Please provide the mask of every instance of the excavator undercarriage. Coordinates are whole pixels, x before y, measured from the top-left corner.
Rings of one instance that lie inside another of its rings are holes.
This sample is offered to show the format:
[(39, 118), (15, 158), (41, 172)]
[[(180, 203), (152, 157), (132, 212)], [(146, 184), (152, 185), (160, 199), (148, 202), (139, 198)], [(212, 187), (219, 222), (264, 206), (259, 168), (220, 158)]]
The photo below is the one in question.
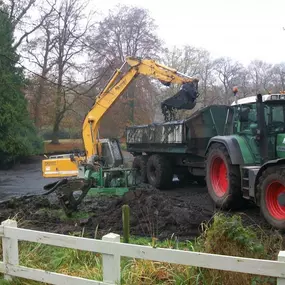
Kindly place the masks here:
[[(136, 169), (125, 167), (123, 163), (123, 157), (119, 146), (119, 142), (115, 139), (102, 139), (100, 141), (102, 148), (102, 152), (103, 156), (94, 156), (92, 161), (89, 163), (82, 162), (78, 166), (78, 172), (76, 177), (64, 178), (56, 182), (51, 183), (44, 186), (45, 195), (55, 193), (59, 201), (67, 216), (71, 216), (72, 212), (76, 211), (78, 206), (87, 195), (92, 196), (103, 193), (113, 195), (122, 195), (137, 185), (141, 183), (139, 176)], [(75, 163), (81, 161), (81, 157), (74, 157), (74, 154), (70, 154), (70, 159)]]

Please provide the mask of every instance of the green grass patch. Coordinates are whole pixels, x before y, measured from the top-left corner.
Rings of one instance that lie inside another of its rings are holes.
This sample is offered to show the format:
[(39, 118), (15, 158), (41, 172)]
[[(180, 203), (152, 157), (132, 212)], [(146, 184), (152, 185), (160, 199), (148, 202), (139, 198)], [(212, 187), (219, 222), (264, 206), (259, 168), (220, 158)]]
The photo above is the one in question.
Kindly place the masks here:
[(73, 212), (71, 216), (68, 217), (65, 213), (63, 209), (57, 209), (41, 208), (35, 213), (41, 215), (45, 215), (47, 218), (56, 217), (60, 220), (64, 222), (65, 221), (72, 221), (89, 218), (91, 216), (90, 213), (85, 212), (81, 211)]
[[(227, 217), (224, 215), (217, 215), (211, 224), (204, 225), (204, 232), (197, 240), (180, 242), (174, 235), (169, 240), (159, 241), (154, 237), (150, 238), (130, 237), (130, 243), (155, 247), (179, 249), (189, 251), (197, 251), (235, 256), (268, 259), (276, 260), (278, 252), (282, 249), (282, 238), (277, 234), (268, 235), (261, 230), (254, 230), (249, 227), (244, 227), (239, 216)], [(121, 260), (122, 284), (131, 285), (173, 284), (178, 285), (198, 285), (202, 284), (209, 285), (215, 284), (222, 285), (263, 285), (276, 284), (276, 279), (267, 277), (255, 276), (247, 274), (229, 272), (205, 269), (137, 259), (123, 258)], [(81, 251), (25, 242), (20, 242), (20, 264), (25, 266), (96, 280), (102, 280), (102, 258), (101, 254), (92, 253)], [(43, 283), (19, 279), (16, 279), (9, 283), (0, 280), (0, 284), (19, 285), (34, 285)]]

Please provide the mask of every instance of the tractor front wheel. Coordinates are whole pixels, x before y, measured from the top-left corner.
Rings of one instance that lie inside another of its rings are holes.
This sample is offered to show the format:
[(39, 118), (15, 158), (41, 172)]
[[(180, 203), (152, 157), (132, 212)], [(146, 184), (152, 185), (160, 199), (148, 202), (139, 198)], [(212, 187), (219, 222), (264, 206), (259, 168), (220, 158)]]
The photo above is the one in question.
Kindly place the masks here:
[(285, 206), (279, 203), (280, 199), (280, 195), (285, 195), (285, 170), (275, 167), (269, 167), (264, 171), (259, 179), (259, 183), (257, 188), (260, 196), (260, 206), (261, 212), (264, 217), (269, 224), (278, 229), (285, 230)]
[(210, 148), (207, 153), (206, 160), (206, 181), (209, 194), (217, 207), (224, 209), (233, 209), (237, 208), (241, 206), (243, 200), (241, 190), (241, 182), (239, 166), (232, 164), (227, 149), (221, 144), (214, 143)]

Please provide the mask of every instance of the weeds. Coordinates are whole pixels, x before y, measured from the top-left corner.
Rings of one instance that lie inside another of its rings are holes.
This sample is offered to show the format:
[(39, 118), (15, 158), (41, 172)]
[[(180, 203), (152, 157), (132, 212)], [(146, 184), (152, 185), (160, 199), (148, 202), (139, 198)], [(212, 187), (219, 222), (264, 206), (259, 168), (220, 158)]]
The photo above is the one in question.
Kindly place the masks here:
[[(262, 231), (254, 231), (248, 227), (244, 227), (239, 216), (226, 217), (225, 215), (217, 214), (213, 219), (212, 223), (203, 225), (204, 233), (194, 242), (190, 241), (180, 242), (173, 234), (169, 239), (164, 241), (142, 238), (130, 237), (130, 243), (191, 251), (200, 251), (210, 253), (235, 256), (269, 259), (276, 260), (278, 252), (282, 247), (282, 239), (278, 234), (268, 235)], [(276, 284), (276, 279), (272, 278), (239, 273), (214, 270), (150, 261), (138, 259), (121, 258), (121, 283), (127, 285), (150, 285), (154, 284), (197, 285), (265, 285)], [(20, 265), (96, 280), (102, 280), (102, 262), (100, 254), (93, 253), (25, 242), (20, 242)], [(0, 279), (0, 285), (37, 285), (43, 283), (21, 279), (15, 279), (12, 283), (8, 283)]]
[[(234, 216), (228, 217), (223, 214), (218, 214), (214, 217), (212, 225), (204, 225), (204, 232), (198, 240), (197, 243), (202, 251), (209, 253), (234, 256), (246, 257), (260, 259), (271, 259), (276, 260), (278, 253), (282, 248), (282, 238), (279, 234), (271, 235), (267, 234), (260, 229), (260, 230), (244, 227), (240, 216)], [(246, 274), (230, 272), (205, 269), (199, 269), (199, 273), (203, 276), (204, 284), (230, 284), (241, 285), (248, 284), (252, 285), (263, 284), (275, 284), (276, 280), (272, 278), (263, 277)], [(215, 283), (208, 283), (213, 281), (215, 279)]]

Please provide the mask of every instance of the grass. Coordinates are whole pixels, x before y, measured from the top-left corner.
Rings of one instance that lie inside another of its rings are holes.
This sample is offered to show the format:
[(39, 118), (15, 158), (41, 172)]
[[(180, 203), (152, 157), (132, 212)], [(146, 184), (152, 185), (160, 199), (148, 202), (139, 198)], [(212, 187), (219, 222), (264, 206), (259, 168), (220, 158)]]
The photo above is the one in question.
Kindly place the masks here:
[[(282, 247), (282, 238), (278, 235), (268, 235), (261, 230), (255, 231), (248, 227), (244, 227), (239, 216), (227, 217), (223, 215), (214, 216), (213, 223), (204, 225), (204, 233), (195, 241), (188, 241), (180, 242), (173, 236), (164, 241), (159, 241), (153, 238), (145, 238), (131, 237), (130, 242), (134, 244), (149, 245), (155, 247), (172, 248), (190, 251), (198, 251), (219, 254), (276, 260), (278, 252)], [(263, 285), (276, 284), (276, 279), (245, 274), (214, 270), (205, 269), (137, 259), (122, 258), (121, 267), (122, 284), (131, 285), (173, 284), (182, 285), (200, 285), (204, 284), (233, 285)], [(102, 280), (102, 264), (101, 255), (82, 251), (61, 248), (33, 243), (20, 242), (20, 263), (21, 265), (55, 272), (97, 280)], [(6, 283), (0, 279), (0, 284), (19, 285), (34, 285), (43, 283), (20, 279), (16, 279), (11, 283)]]
[(37, 214), (45, 216), (49, 219), (49, 218), (53, 217), (57, 217), (62, 221), (64, 222), (69, 221), (76, 221), (81, 219), (85, 219), (90, 217), (90, 215), (86, 212), (81, 211), (73, 212), (71, 217), (68, 217), (65, 213), (63, 209), (57, 209), (41, 208), (35, 213)]

